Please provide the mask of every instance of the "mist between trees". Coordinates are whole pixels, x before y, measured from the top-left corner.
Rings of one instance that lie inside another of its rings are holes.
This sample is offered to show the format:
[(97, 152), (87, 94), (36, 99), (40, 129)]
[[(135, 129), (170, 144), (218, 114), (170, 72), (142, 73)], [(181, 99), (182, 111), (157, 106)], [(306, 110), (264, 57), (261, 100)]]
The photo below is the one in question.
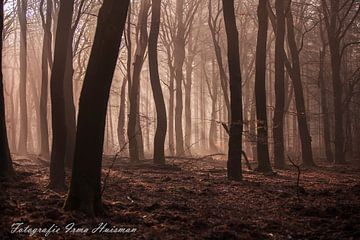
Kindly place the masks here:
[(101, 163), (103, 155), (129, 158), (133, 164), (152, 158), (155, 164), (165, 165), (167, 157), (199, 157), (213, 154), (228, 155), (228, 178), (241, 181), (241, 156), (245, 153), (261, 172), (272, 172), (274, 168), (285, 168), (289, 157), (308, 167), (313, 167), (320, 161), (341, 164), (348, 162), (360, 163), (360, 94), (359, 2), (350, 0), (300, 0), (296, 1), (168, 0), (121, 1), (117, 0), (6, 0), (1, 2), (3, 6), (2, 45), (1, 113), (1, 173), (12, 174), (11, 156), (37, 155), (45, 161), (50, 161), (50, 188), (65, 189), (65, 168), (72, 168), (71, 186), (65, 209), (81, 208), (91, 213), (101, 212)]

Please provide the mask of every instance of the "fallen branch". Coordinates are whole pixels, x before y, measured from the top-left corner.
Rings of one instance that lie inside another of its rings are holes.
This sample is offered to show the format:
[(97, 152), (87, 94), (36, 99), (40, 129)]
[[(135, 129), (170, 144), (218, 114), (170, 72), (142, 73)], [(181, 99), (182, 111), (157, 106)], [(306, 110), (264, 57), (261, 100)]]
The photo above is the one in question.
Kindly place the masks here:
[(200, 157), (190, 157), (174, 156), (168, 156), (165, 158), (170, 159), (177, 159), (186, 160), (193, 161), (191, 160), (198, 161), (203, 160), (210, 157), (219, 156), (225, 156), (225, 154), (223, 153), (214, 153), (216, 154), (211, 154)]

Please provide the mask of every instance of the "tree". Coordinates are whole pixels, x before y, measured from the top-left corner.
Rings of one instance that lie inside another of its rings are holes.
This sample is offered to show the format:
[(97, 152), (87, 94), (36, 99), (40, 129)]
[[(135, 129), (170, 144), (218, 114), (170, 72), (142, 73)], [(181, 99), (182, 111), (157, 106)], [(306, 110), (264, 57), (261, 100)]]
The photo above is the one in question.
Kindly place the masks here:
[(221, 13), (221, 10), (219, 4), (219, 2), (217, 6), (217, 12), (213, 17), (212, 8), (212, 0), (209, 0), (208, 5), (209, 14), (208, 19), (208, 25), (210, 30), (211, 36), (214, 46), (214, 50), (217, 64), (218, 64), (220, 76), (221, 85), (224, 96), (224, 100), (228, 114), (228, 120), (229, 122), (231, 117), (230, 114), (230, 108), (229, 89), (228, 91), (229, 86), (228, 82), (229, 80), (226, 74), (224, 65), (220, 43), (220, 37), (219, 33), (221, 29), (221, 22), (219, 18)]
[(229, 144), (227, 168), (228, 176), (229, 180), (241, 180), (242, 178), (241, 160), (242, 150), (243, 115), (242, 111), (242, 85), (239, 50), (239, 41), (234, 6), (234, 0), (222, 0), (224, 20), (227, 36), (228, 52), (228, 56), (230, 87), (230, 101), (231, 117), (229, 133)]
[[(75, 32), (79, 23), (82, 14), (85, 1), (82, 0), (77, 3), (77, 12), (75, 18), (74, 24), (71, 25), (71, 29), (68, 41), (66, 65), (64, 79), (64, 86), (65, 108), (66, 134), (66, 152), (64, 158), (65, 164), (67, 167), (71, 167), (72, 163), (75, 145), (76, 125), (76, 113), (74, 100), (73, 87), (73, 79), (74, 71), (73, 67), (74, 49), (73, 44), (74, 40)], [(80, 31), (79, 35), (83, 34)]]
[(140, 90), (141, 70), (144, 62), (144, 58), (146, 49), (148, 42), (147, 21), (148, 23), (148, 13), (150, 6), (149, 0), (145, 0), (141, 2), (138, 24), (139, 29), (137, 33), (139, 36), (137, 40), (137, 45), (135, 53), (132, 81), (130, 89), (130, 109), (128, 126), (128, 130), (129, 148), (130, 158), (132, 162), (139, 162), (139, 160), (143, 158), (143, 149), (142, 136), (139, 115), (139, 94)]
[(26, 16), (28, 4), (27, 0), (17, 0), (18, 10), (18, 14), (20, 26), (20, 82), (19, 86), (20, 98), (20, 130), (19, 145), (18, 149), (19, 153), (23, 154), (27, 153), (28, 129), (27, 103), (27, 18)]
[(313, 158), (311, 138), (307, 121), (307, 117), (302, 83), (301, 76), (300, 61), (299, 52), (296, 41), (295, 36), (293, 16), (291, 9), (291, 0), (290, 0), (286, 16), (287, 22), (286, 21), (288, 43), (290, 50), (292, 62), (292, 67), (290, 71), (290, 75), (293, 83), (294, 88), (295, 98), (297, 113), (297, 118), (299, 131), (301, 142), (303, 164), (308, 167), (311, 167), (315, 165)]
[(74, 0), (61, 0), (56, 34), (54, 58), (50, 87), (51, 87), (52, 119), (53, 136), (50, 169), (50, 187), (56, 189), (65, 189), (65, 175), (64, 164), (66, 148), (66, 137), (67, 139), (66, 130), (65, 105), (64, 86), (64, 81), (66, 66), (67, 55), (68, 51), (64, 51), (68, 46), (68, 40), (70, 36), (70, 32), (72, 20)]
[(330, 162), (333, 162), (334, 157), (333, 156), (333, 152), (331, 146), (330, 120), (328, 106), (328, 101), (324, 73), (325, 75), (325, 61), (327, 44), (325, 42), (325, 35), (323, 27), (323, 22), (321, 21), (319, 25), (320, 31), (320, 36), (322, 44), (322, 48), (320, 49), (319, 64), (319, 80), (321, 99), (321, 106), (323, 117), (323, 130), (326, 159)]
[(165, 164), (165, 158), (164, 147), (166, 135), (167, 125), (166, 108), (162, 90), (159, 76), (158, 65), (158, 59), (157, 48), (160, 25), (161, 4), (161, 0), (152, 0), (152, 14), (151, 27), (149, 37), (149, 42), (148, 46), (149, 50), (149, 58), (150, 78), (157, 115), (157, 124), (155, 136), (154, 141), (154, 163), (161, 164)]
[(174, 57), (175, 79), (176, 98), (175, 115), (175, 129), (176, 151), (176, 155), (181, 155), (185, 153), (184, 144), (183, 134), (182, 119), (183, 106), (182, 87), (183, 77), (184, 79), (183, 72), (183, 66), (185, 58), (185, 35), (184, 16), (183, 18), (184, 12), (184, 0), (176, 0), (176, 19), (177, 24), (176, 29), (176, 35), (174, 43)]
[(256, 64), (255, 87), (256, 108), (257, 124), (257, 150), (258, 166), (258, 170), (264, 172), (270, 172), (272, 171), (270, 162), (268, 144), (268, 132), (266, 100), (266, 55), (267, 41), (268, 21), (267, 0), (259, 0), (258, 11), (258, 24), (259, 22), (258, 32), (256, 52)]
[(52, 68), (52, 47), (51, 49), (52, 41), (52, 34), (51, 30), (52, 24), (52, 20), (53, 0), (46, 0), (46, 16), (44, 13), (44, 0), (40, 0), (40, 14), (44, 33), (43, 37), (42, 56), (41, 70), (42, 70), (41, 90), (40, 105), (40, 132), (41, 130), (40, 154), (47, 159), (50, 155), (49, 143), (48, 122), (47, 118), (48, 102), (48, 94), (49, 72), (49, 67)]
[(75, 150), (70, 190), (64, 206), (65, 210), (80, 210), (90, 215), (98, 215), (102, 213), (101, 171), (102, 155), (107, 106), (109, 97), (110, 89), (119, 52), (120, 45), (130, 0), (125, 1), (111, 0), (104, 0), (99, 12), (94, 40), (81, 94), (80, 98)]
[(284, 123), (285, 93), (285, 86), (284, 77), (285, 73), (284, 64), (284, 50), (285, 28), (285, 4), (283, 0), (275, 0), (276, 16), (277, 16), (276, 27), (275, 54), (275, 100), (276, 98), (275, 106), (273, 124), (274, 151), (274, 159), (276, 168), (285, 168), (284, 145), (284, 137), (283, 133)]
[[(333, 97), (335, 128), (334, 127), (335, 137), (334, 141), (335, 145), (335, 163), (340, 164), (344, 164), (346, 161), (345, 156), (344, 125), (344, 119), (343, 91), (344, 93), (343, 84), (343, 80), (341, 76), (341, 62), (344, 51), (349, 45), (344, 42), (344, 38), (351, 26), (360, 14), (360, 4), (352, 0), (346, 0), (342, 2), (337, 0), (322, 0), (322, 4), (327, 33), (330, 52), (332, 79)], [(352, 9), (355, 9), (357, 3), (357, 8), (351, 16)], [(330, 2), (330, 7), (328, 3), (328, 2)]]
[[(11, 159), (9, 145), (8, 143), (7, 132), (5, 114), (4, 90), (3, 80), (2, 67), (2, 57), (3, 41), (1, 37), (0, 50), (0, 64), (1, 68), (0, 73), (0, 176), (8, 176), (13, 174), (14, 172)], [(0, 36), (3, 36), (4, 22), (4, 1), (0, 1)]]

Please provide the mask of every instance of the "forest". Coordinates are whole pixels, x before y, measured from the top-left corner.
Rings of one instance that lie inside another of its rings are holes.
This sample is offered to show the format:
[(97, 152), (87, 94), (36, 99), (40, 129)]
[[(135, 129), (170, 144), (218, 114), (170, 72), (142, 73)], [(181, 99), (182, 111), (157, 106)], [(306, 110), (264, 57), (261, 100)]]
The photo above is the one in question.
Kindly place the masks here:
[(0, 239), (260, 239), (360, 239), (360, 0), (0, 0), (0, 67)]

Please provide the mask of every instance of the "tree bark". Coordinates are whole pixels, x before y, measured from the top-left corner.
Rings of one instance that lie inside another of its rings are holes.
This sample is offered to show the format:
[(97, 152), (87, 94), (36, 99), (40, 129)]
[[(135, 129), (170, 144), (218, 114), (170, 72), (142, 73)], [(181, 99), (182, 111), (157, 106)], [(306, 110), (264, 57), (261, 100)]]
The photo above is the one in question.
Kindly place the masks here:
[(95, 36), (80, 98), (74, 161), (72, 175), (70, 190), (64, 208), (67, 210), (79, 210), (91, 215), (99, 215), (103, 211), (101, 199), (101, 173), (102, 155), (107, 107), (111, 85), (118, 57), (121, 40), (130, 1), (104, 0), (103, 4), (99, 12)]
[(239, 51), (239, 41), (234, 6), (234, 0), (222, 0), (223, 6), (223, 12), (228, 44), (228, 57), (230, 81), (230, 95), (231, 117), (229, 136), (229, 144), (227, 170), (229, 180), (241, 180), (242, 178), (241, 160), (242, 148), (243, 117), (242, 102), (242, 84)]
[(174, 42), (174, 57), (175, 79), (175, 88), (176, 86), (175, 95), (176, 100), (175, 113), (175, 129), (176, 151), (176, 155), (183, 155), (185, 152), (184, 145), (182, 119), (183, 110), (183, 106), (182, 85), (184, 76), (183, 75), (183, 68), (185, 57), (185, 29), (183, 16), (184, 6), (184, 0), (176, 0), (176, 13), (177, 23), (176, 36)]
[(18, 10), (18, 14), (20, 26), (20, 82), (19, 86), (20, 102), (20, 130), (19, 145), (18, 150), (20, 154), (27, 154), (28, 132), (28, 126), (27, 103), (27, 16), (26, 18), (28, 3), (27, 5), (27, 0), (17, 0)]
[(142, 154), (143, 150), (142, 136), (139, 115), (139, 101), (141, 70), (143, 65), (145, 52), (146, 50), (148, 40), (147, 25), (148, 13), (150, 6), (149, 0), (146, 0), (141, 3), (140, 10), (138, 25), (140, 33), (137, 45), (135, 57), (131, 88), (130, 93), (130, 109), (128, 126), (128, 130), (129, 148), (130, 158), (133, 163), (139, 162), (143, 158)]
[(288, 42), (291, 54), (292, 64), (292, 68), (290, 73), (294, 88), (296, 108), (297, 112), (297, 118), (300, 137), (301, 143), (302, 155), (302, 159), (304, 166), (310, 167), (315, 166), (313, 158), (311, 139), (309, 128), (307, 123), (307, 119), (303, 89), (301, 77), (300, 62), (299, 52), (297, 46), (295, 37), (293, 17), (291, 10), (291, 0), (290, 2), (289, 9), (287, 12), (287, 20), (288, 38)]
[(156, 110), (157, 116), (157, 125), (154, 140), (154, 164), (165, 164), (165, 156), (164, 147), (167, 129), (167, 125), (166, 108), (162, 90), (159, 76), (158, 63), (158, 59), (157, 48), (160, 24), (161, 4), (161, 0), (152, 0), (152, 13), (151, 28), (149, 38), (149, 60), (150, 78)]
[(67, 137), (66, 130), (65, 102), (64, 87), (64, 81), (68, 51), (64, 50), (68, 48), (68, 41), (70, 36), (70, 32), (72, 20), (74, 0), (61, 0), (57, 27), (56, 38), (53, 67), (51, 77), (51, 97), (53, 138), (50, 168), (50, 188), (59, 189), (65, 189), (65, 175), (64, 164), (66, 148), (66, 141)]
[(267, 4), (267, 0), (259, 0), (258, 11), (258, 18), (259, 26), (257, 39), (256, 58), (256, 64), (255, 87), (256, 108), (257, 124), (257, 148), (258, 170), (262, 172), (272, 172), (270, 161), (268, 145), (268, 126), (267, 119), (266, 86), (266, 60), (267, 52), (266, 54), (267, 42), (268, 19)]
[[(1, 38), (0, 47), (0, 68), (1, 66), (0, 73), (0, 176), (10, 176), (14, 173), (14, 169), (13, 169), (8, 140), (7, 133), (5, 113), (4, 89), (3, 81), (2, 66), (3, 41)], [(0, 36), (3, 36), (4, 20), (4, 1), (0, 1)]]
[(44, 34), (43, 38), (42, 55), (42, 63), (41, 67), (42, 71), (41, 90), (40, 105), (40, 129), (41, 133), (40, 146), (40, 155), (45, 158), (49, 158), (50, 154), (49, 143), (48, 120), (48, 112), (49, 80), (49, 67), (52, 68), (52, 47), (51, 49), (52, 41), (52, 35), (51, 31), (52, 23), (52, 18), (53, 0), (46, 0), (46, 15), (43, 11), (43, 6), (44, 0), (40, 1), (40, 13), (41, 15)]
[(285, 4), (283, 0), (275, 0), (277, 21), (276, 31), (275, 54), (275, 106), (273, 124), (274, 151), (274, 159), (276, 168), (285, 168), (284, 145), (284, 137), (283, 133), (284, 123), (285, 92), (284, 73), (284, 62), (285, 58), (284, 49), (285, 27)]
[(343, 91), (342, 82), (340, 72), (341, 65), (340, 46), (340, 42), (341, 40), (337, 31), (338, 26), (338, 22), (340, 2), (336, 0), (330, 0), (330, 20), (327, 25), (327, 29), (329, 45), (330, 49), (331, 65), (332, 73), (332, 83), (334, 99), (334, 106), (335, 128), (335, 163), (340, 164), (345, 163), (344, 138), (343, 119), (343, 103), (342, 105)]
[(122, 149), (125, 145), (125, 133), (126, 135), (125, 128), (125, 112), (126, 92), (126, 87), (128, 79), (126, 78), (124, 78), (121, 86), (120, 97), (120, 101), (118, 121), (118, 125), (117, 130), (118, 136), (119, 148)]

